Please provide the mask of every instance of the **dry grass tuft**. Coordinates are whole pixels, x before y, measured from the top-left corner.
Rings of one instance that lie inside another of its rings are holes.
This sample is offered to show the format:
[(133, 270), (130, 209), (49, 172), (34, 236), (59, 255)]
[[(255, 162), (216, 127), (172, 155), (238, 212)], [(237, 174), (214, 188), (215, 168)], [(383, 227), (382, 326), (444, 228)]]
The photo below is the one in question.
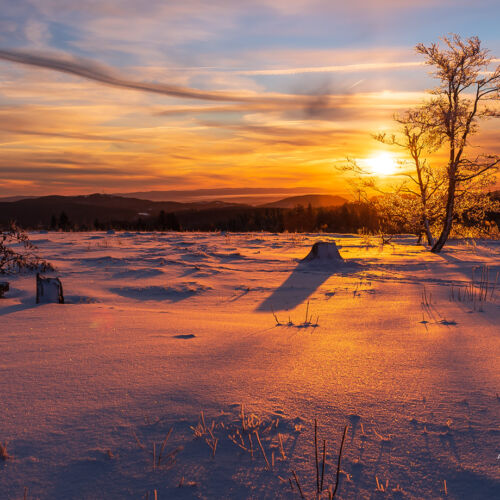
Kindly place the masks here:
[[(495, 292), (498, 285), (499, 273), (498, 271), (494, 281), (490, 283), (490, 270), (488, 266), (479, 266), (472, 269), (472, 277), (469, 283), (462, 285), (451, 285), (449, 297), (450, 301), (455, 302), (467, 302), (472, 303), (473, 310), (481, 312), (483, 311), (483, 305), (494, 300)], [(478, 271), (479, 278), (476, 281), (475, 272)]]
[[(321, 465), (320, 462), (320, 456), (318, 446), (319, 441), (318, 436), (318, 426), (316, 418), (314, 424), (314, 465), (316, 476), (315, 499), (323, 498), (323, 496), (326, 492), (328, 500), (333, 500), (336, 496), (339, 488), (341, 471), (344, 475), (345, 474), (341, 469), (341, 461), (348, 425), (345, 426), (343, 432), (338, 455), (335, 485), (330, 485), (325, 488), (324, 485), (324, 480), (326, 461), (326, 439), (323, 439), (321, 458)], [(292, 469), (293, 481), (290, 476), (289, 482), (292, 492), (294, 481), (299, 494), (302, 499), (306, 499), (303, 489), (296, 472)], [(346, 475), (349, 481), (349, 475)]]
[(190, 427), (193, 431), (195, 438), (201, 438), (203, 437), (206, 443), (212, 451), (212, 456), (214, 459), (215, 455), (217, 446), (219, 440), (215, 437), (213, 433), (215, 426), (215, 421), (212, 420), (211, 426), (207, 426), (205, 420), (203, 411), (201, 411), (199, 421), (196, 427)]
[[(173, 466), (176, 462), (176, 458), (177, 454), (183, 450), (182, 445), (172, 450), (167, 453), (164, 453), (166, 445), (173, 431), (173, 427), (171, 427), (167, 433), (163, 441), (158, 453), (157, 452), (156, 444), (157, 443), (153, 442), (152, 447), (152, 452), (148, 452), (152, 455), (152, 462), (153, 470), (162, 467), (167, 469)], [(141, 442), (134, 431), (132, 431), (133, 436), (138, 446), (143, 450), (147, 452), (149, 448)]]
[(299, 324), (295, 324), (291, 319), (289, 315), (287, 324), (285, 324), (280, 321), (273, 309), (271, 310), (274, 318), (276, 327), (282, 326), (293, 327), (300, 329), (312, 327), (310, 328), (317, 328), (319, 325), (319, 315), (317, 315), (315, 321), (313, 318), (313, 314), (309, 315), (309, 299), (306, 305), (305, 317), (303, 322)]

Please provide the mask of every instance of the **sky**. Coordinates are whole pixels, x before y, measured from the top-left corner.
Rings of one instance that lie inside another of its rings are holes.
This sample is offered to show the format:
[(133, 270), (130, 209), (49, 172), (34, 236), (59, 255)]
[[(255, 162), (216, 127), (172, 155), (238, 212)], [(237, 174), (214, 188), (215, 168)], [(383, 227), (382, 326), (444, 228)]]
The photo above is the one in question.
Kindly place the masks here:
[[(351, 188), (339, 167), (349, 158), (365, 160), (385, 151), (396, 154), (373, 139), (372, 134), (394, 129), (393, 114), (425, 99), (425, 91), (436, 85), (414, 48), (418, 42), (428, 44), (449, 33), (479, 37), (495, 57), (500, 57), (500, 3), (496, 0), (422, 0), (413, 3), (400, 0), (317, 0), (215, 0), (149, 1), (115, 0), (0, 0), (0, 196), (24, 195), (105, 193), (180, 189), (287, 187), (307, 186), (314, 190), (347, 195)], [(490, 120), (482, 128), (476, 144), (498, 154), (499, 125)]]

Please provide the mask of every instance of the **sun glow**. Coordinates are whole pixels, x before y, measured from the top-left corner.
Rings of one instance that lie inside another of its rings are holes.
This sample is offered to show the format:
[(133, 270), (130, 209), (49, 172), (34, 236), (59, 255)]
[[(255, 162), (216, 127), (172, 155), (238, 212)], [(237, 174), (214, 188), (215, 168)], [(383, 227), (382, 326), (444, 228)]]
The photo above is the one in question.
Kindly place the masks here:
[(391, 175), (395, 173), (397, 169), (397, 163), (393, 157), (393, 156), (388, 153), (379, 153), (379, 154), (370, 158), (365, 161), (372, 174), (382, 176), (386, 176)]

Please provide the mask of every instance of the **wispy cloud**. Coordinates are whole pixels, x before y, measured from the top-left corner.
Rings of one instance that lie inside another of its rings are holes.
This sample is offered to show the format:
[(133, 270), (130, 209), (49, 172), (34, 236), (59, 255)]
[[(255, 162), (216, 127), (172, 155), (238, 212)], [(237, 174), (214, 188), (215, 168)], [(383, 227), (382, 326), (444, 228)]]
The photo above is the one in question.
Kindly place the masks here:
[(236, 73), (246, 75), (284, 75), (308, 73), (333, 73), (340, 72), (345, 73), (350, 72), (371, 71), (389, 69), (397, 69), (415, 67), (424, 65), (423, 62), (409, 62), (385, 62), (369, 63), (353, 64), (326, 66), (310, 67), (283, 68), (252, 70), (246, 70), (236, 71)]
[[(368, 157), (378, 146), (370, 138), (370, 132), (392, 131), (392, 113), (417, 103), (434, 83), (412, 48), (417, 42), (432, 42), (441, 34), (444, 15), (449, 29), (467, 35), (473, 28), (497, 57), (500, 41), (494, 20), (500, 15), (498, 1), (492, 0), (424, 0), (417, 2), (354, 0), (343, 2), (328, 0), (257, 0), (250, 2), (231, 0), (184, 0), (180, 2), (121, 0), (19, 0), (3, 3), (0, 24), (0, 67), (0, 191), (77, 193), (84, 191), (250, 185), (335, 185), (341, 191), (343, 180), (335, 175), (333, 166), (348, 155), (359, 158)], [(485, 124), (475, 139), (489, 150), (498, 151), (498, 127), (493, 120)]]
[(164, 95), (179, 98), (226, 102), (254, 102), (258, 103), (299, 102), (307, 103), (309, 97), (298, 95), (259, 95), (239, 94), (221, 91), (207, 91), (161, 83), (152, 83), (139, 81), (123, 77), (107, 67), (85, 59), (67, 56), (63, 57), (54, 55), (50, 56), (24, 51), (0, 49), (0, 60), (47, 69), (77, 76), (111, 86), (127, 89)]

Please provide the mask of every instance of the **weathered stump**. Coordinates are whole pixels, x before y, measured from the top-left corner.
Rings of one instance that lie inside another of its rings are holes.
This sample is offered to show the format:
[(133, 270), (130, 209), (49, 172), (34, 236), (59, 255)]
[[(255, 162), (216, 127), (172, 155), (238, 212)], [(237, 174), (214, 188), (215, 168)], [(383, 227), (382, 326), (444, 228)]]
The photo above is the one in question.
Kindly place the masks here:
[(334, 241), (324, 242), (320, 241), (313, 244), (313, 245), (309, 253), (303, 260), (304, 262), (315, 260), (326, 260), (335, 261), (340, 263), (344, 261), (343, 260), (340, 254), (336, 245)]
[(59, 278), (47, 278), (37, 273), (36, 280), (36, 303), (58, 303), (63, 304), (64, 300), (62, 284)]
[(8, 291), (9, 291), (9, 283), (7, 282), (0, 282), (0, 298), (3, 298), (4, 294)]

